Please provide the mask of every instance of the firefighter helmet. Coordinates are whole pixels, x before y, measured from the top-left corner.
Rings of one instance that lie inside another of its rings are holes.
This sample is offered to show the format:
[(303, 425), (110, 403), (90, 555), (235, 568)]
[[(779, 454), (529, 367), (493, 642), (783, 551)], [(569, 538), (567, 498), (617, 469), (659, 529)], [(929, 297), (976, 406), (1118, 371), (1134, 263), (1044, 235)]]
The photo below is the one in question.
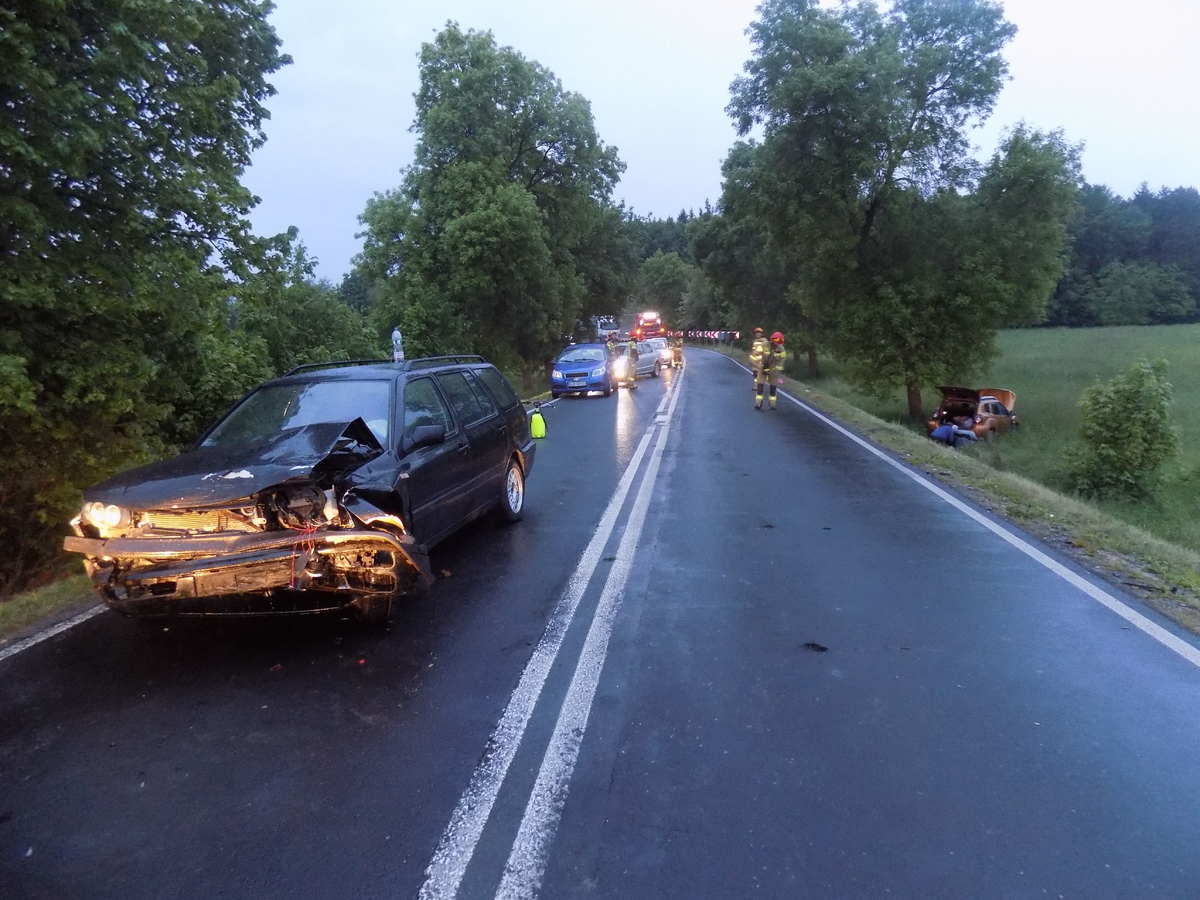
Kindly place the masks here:
[(761, 327), (755, 327), (753, 332), (756, 337), (762, 336), (765, 333)]
[(775, 344), (784, 344), (784, 337), (782, 333), (777, 331), (771, 335), (770, 341)]

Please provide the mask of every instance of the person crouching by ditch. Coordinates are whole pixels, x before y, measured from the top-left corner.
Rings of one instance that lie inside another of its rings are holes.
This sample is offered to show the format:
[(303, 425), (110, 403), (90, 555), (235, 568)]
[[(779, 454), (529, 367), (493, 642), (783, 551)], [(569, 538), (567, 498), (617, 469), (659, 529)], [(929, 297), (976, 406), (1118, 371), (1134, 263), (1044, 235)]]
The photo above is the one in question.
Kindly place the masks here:
[(769, 387), (769, 409), (776, 410), (777, 396), (777, 384), (783, 384), (783, 371), (786, 360), (786, 351), (784, 345), (784, 335), (780, 332), (775, 332), (771, 336), (766, 353), (762, 357), (761, 369), (756, 373), (755, 384), (756, 392), (755, 409), (762, 409), (764, 386)]
[(763, 378), (763, 362), (770, 349), (770, 345), (765, 336), (762, 328), (756, 327), (753, 331), (753, 340), (749, 356), (749, 360), (753, 376), (753, 383), (752, 390), (758, 399), (755, 406), (760, 409)]

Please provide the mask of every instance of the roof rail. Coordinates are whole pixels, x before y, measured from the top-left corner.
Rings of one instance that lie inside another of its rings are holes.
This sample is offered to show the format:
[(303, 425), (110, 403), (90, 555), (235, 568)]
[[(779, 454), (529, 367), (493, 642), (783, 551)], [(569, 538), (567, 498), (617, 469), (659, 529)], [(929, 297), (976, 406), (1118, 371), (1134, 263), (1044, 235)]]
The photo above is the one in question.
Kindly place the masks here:
[[(443, 356), (411, 359), (394, 364), (402, 371), (434, 367), (439, 365), (477, 363), (486, 363), (485, 359), (478, 355), (449, 355)], [(364, 365), (393, 364), (393, 360), (383, 359), (363, 359), (353, 360), (343, 360), (304, 364), (297, 366), (284, 373), (283, 378), (301, 372), (328, 368), (345, 367)]]
[(440, 365), (471, 363), (487, 363), (481, 355), (449, 355), (414, 359), (409, 360), (406, 369), (428, 368)]
[(382, 359), (367, 359), (351, 360), (347, 359), (345, 360), (331, 361), (298, 365), (283, 374), (281, 377), (286, 377), (302, 371), (306, 371), (327, 368), (361, 365), (390, 363), (392, 360)]

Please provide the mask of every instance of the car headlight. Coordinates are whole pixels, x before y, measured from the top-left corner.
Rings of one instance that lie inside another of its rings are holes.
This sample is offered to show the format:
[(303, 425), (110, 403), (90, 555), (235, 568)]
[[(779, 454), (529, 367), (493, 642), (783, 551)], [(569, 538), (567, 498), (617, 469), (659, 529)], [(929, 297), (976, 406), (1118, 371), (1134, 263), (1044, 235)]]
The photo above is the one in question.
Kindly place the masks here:
[(591, 374), (592, 377), (600, 377), (604, 375), (606, 371), (606, 366), (601, 366), (594, 369)]
[(627, 367), (627, 361), (624, 357), (615, 361), (613, 365), (613, 369), (614, 373), (620, 376), (625, 374)]
[(563, 377), (561, 370), (557, 369), (553, 369), (551, 375), (551, 377), (555, 379), (562, 379)]
[(113, 504), (107, 504), (98, 501), (89, 503), (85, 503), (81, 509), (80, 518), (81, 522), (90, 524), (101, 530), (111, 530), (126, 527), (132, 522), (132, 515), (130, 511)]

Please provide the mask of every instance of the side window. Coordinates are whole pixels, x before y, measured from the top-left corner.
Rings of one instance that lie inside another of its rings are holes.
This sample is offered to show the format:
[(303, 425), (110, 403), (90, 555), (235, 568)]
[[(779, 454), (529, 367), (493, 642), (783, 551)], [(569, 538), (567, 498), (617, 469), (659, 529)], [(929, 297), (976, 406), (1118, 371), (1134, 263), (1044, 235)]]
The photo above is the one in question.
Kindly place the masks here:
[(499, 402), (501, 407), (506, 410), (517, 406), (520, 402), (519, 398), (502, 375), (494, 367), (472, 370), (486, 385), (491, 391), (493, 395)]
[(485, 387), (470, 369), (462, 373), (469, 384), (478, 401), (486, 411), (486, 416), (496, 415), (499, 411), (498, 407)]
[(445, 403), (430, 378), (425, 377), (409, 381), (404, 388), (404, 436), (411, 436), (416, 427), (423, 425), (442, 425), (448, 434), (454, 431), (454, 426)]
[(495, 411), (481, 402), (462, 372), (451, 372), (436, 376), (438, 381), (446, 395), (456, 416), (464, 426), (469, 426), (485, 418)]

